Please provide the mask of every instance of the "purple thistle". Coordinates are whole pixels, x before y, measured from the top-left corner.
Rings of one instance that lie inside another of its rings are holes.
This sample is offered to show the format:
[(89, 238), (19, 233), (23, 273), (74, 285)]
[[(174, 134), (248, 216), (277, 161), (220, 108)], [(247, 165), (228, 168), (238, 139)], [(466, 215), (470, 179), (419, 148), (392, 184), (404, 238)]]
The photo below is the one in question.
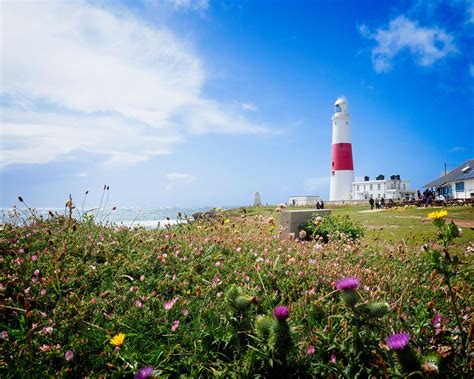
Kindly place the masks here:
[(282, 305), (279, 305), (274, 308), (274, 312), (273, 313), (275, 318), (279, 321), (283, 321), (287, 319), (289, 315), (289, 312), (287, 307)]
[(403, 333), (397, 333), (390, 336), (386, 338), (385, 342), (389, 349), (392, 350), (402, 350), (408, 345), (410, 338), (410, 334), (405, 332), (401, 332)]
[(342, 291), (350, 289), (357, 289), (359, 286), (359, 281), (357, 278), (351, 277), (346, 277), (337, 281), (335, 286), (337, 290)]
[(151, 377), (153, 373), (153, 367), (151, 366), (145, 366), (137, 371), (135, 375), (135, 379), (146, 379)]

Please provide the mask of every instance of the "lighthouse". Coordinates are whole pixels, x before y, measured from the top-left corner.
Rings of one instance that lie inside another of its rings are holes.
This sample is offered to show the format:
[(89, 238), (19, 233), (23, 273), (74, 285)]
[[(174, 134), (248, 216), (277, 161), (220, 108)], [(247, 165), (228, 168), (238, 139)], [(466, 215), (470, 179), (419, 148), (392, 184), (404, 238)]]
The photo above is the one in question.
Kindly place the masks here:
[(334, 104), (334, 112), (332, 116), (332, 156), (331, 165), (330, 188), (330, 201), (351, 200), (352, 184), (354, 180), (354, 172), (352, 154), (352, 149), (350, 127), (349, 123), (350, 119), (348, 111), (348, 103), (346, 97), (339, 97)]

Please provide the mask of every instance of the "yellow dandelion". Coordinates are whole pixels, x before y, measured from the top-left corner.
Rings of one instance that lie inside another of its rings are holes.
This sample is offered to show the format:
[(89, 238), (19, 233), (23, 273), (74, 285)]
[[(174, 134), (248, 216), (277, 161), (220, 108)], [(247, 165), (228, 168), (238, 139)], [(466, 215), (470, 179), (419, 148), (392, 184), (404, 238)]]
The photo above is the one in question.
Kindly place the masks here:
[(428, 218), (432, 220), (435, 220), (442, 219), (447, 216), (448, 212), (445, 210), (442, 210), (438, 211), (434, 211), (428, 214)]
[(111, 338), (110, 343), (115, 346), (120, 346), (122, 345), (125, 338), (125, 334), (123, 333), (118, 333), (118, 334)]
[(224, 223), (227, 224), (228, 224), (232, 221), (231, 220), (227, 218), (228, 219), (225, 219)]

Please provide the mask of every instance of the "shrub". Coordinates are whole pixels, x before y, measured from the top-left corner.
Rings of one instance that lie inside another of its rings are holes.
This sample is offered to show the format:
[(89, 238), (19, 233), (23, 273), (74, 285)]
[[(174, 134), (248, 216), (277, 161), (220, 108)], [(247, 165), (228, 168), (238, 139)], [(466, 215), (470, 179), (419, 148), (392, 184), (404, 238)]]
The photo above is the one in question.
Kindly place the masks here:
[(318, 236), (323, 238), (326, 243), (330, 240), (356, 240), (363, 236), (365, 229), (361, 224), (353, 220), (347, 215), (337, 215), (333, 216), (329, 215), (321, 218), (320, 216), (313, 217), (307, 224), (302, 227), (302, 230), (305, 230), (307, 238), (312, 239)]

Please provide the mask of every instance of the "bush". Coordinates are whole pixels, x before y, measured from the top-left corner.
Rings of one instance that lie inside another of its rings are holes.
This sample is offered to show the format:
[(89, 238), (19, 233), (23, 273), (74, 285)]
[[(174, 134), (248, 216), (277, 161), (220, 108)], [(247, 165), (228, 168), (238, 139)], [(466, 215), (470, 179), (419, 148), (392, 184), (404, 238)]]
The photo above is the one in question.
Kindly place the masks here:
[(308, 238), (313, 239), (318, 236), (323, 238), (326, 243), (331, 239), (334, 240), (356, 240), (363, 236), (365, 229), (361, 224), (353, 220), (347, 215), (339, 215), (333, 216), (329, 215), (324, 217), (317, 216), (311, 219), (307, 224), (301, 228), (305, 231)]

